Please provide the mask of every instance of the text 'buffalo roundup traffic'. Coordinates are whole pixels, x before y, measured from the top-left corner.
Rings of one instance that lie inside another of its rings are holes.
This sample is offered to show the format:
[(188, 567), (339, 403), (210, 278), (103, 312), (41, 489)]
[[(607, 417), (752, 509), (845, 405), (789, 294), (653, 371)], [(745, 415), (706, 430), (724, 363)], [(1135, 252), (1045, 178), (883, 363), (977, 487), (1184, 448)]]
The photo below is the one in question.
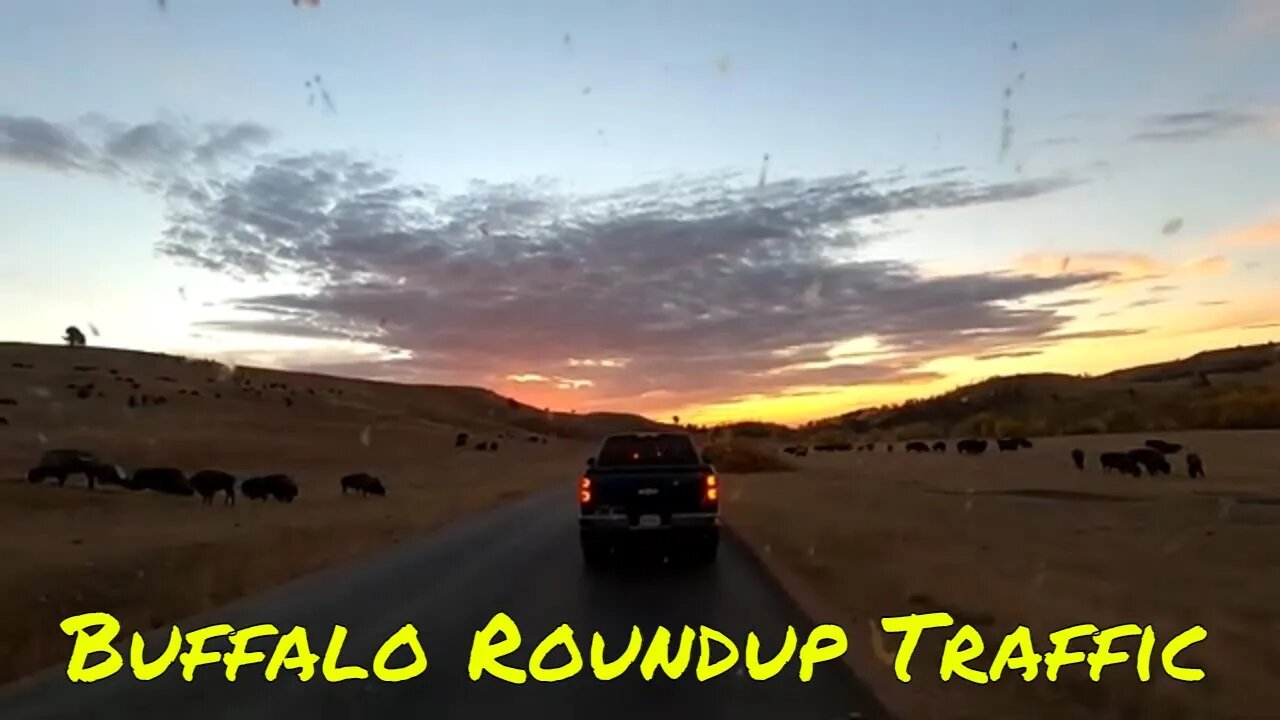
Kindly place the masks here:
[[(737, 668), (753, 681), (792, 677), (809, 683), (818, 664), (839, 660), (850, 649), (844, 628), (830, 624), (817, 626), (801, 640), (795, 628), (788, 626), (780, 648), (764, 650), (756, 632), (748, 633), (742, 647), (726, 635), (710, 627), (683, 627), (677, 634), (660, 627), (648, 638), (635, 626), (622, 650), (612, 646), (607, 660), (604, 638), (592, 632), (585, 655), (572, 627), (563, 624), (537, 642), (523, 668), (501, 661), (521, 648), (522, 635), (514, 619), (501, 612), (474, 634), (468, 661), (469, 676), (473, 681), (489, 676), (514, 684), (562, 682), (587, 671), (598, 680), (618, 679), (636, 663), (642, 678), (652, 681), (659, 670), (670, 679), (682, 678), (691, 667), (697, 681), (709, 680)], [(314, 653), (309, 630), (298, 625), (283, 633), (269, 623), (242, 628), (219, 624), (186, 631), (173, 626), (163, 647), (147, 647), (141, 633), (133, 633), (127, 649), (129, 671), (135, 679), (150, 682), (179, 665), (182, 679), (192, 682), (198, 667), (221, 664), (227, 682), (246, 676), (245, 669), (256, 665), (266, 680), (275, 682), (284, 672), (303, 682), (318, 678), (326, 682), (375, 679), (384, 682), (401, 682), (421, 676), (431, 666), (417, 627), (408, 623), (387, 638), (371, 658), (341, 657), (348, 634), (344, 626), (328, 628), (322, 654)], [(1157, 663), (1157, 637), (1152, 628), (1133, 624), (1102, 628), (1084, 623), (1048, 634), (1048, 651), (1040, 653), (1029, 629), (1022, 626), (1000, 637), (993, 660), (981, 667), (975, 664), (989, 645), (974, 627), (967, 624), (950, 633), (939, 659), (926, 663), (929, 673), (946, 682), (956, 678), (973, 683), (987, 683), (1012, 675), (1029, 682), (1039, 677), (1055, 683), (1063, 666), (1087, 665), (1090, 680), (1101, 681), (1103, 667), (1131, 664), (1139, 679), (1148, 682)], [(96, 682), (120, 673), (126, 666), (125, 656), (114, 645), (122, 626), (108, 613), (86, 613), (64, 619), (60, 628), (75, 641), (65, 674), (72, 682)], [(909, 665), (924, 633), (954, 628), (954, 619), (945, 612), (882, 618), (880, 628), (902, 640), (891, 660), (897, 680), (910, 683)], [(1204, 628), (1196, 625), (1165, 642), (1158, 652), (1158, 668), (1174, 680), (1196, 682), (1205, 678), (1204, 670), (1178, 665), (1178, 654), (1208, 637)], [(1136, 654), (1115, 650), (1113, 643), (1125, 637), (1138, 637)], [(206, 643), (222, 638), (231, 646), (226, 652), (207, 649)], [(552, 654), (569, 656), (567, 661), (550, 661)]]

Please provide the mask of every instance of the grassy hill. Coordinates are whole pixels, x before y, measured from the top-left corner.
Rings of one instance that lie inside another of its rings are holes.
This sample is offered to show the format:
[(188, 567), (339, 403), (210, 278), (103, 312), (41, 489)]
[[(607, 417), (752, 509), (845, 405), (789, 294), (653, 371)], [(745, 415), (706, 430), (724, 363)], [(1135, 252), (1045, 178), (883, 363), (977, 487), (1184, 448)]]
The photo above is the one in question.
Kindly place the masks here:
[[(11, 401), (0, 408), (11, 432), (24, 425), (57, 426), (57, 419), (38, 407), (50, 404), (75, 411), (69, 417), (83, 423), (144, 415), (159, 421), (206, 417), (211, 421), (236, 416), (278, 417), (283, 423), (303, 412), (309, 419), (365, 417), (370, 424), (410, 421), (442, 430), (492, 434), (524, 432), (555, 437), (588, 439), (626, 430), (652, 430), (669, 426), (632, 414), (547, 412), (479, 387), (402, 384), (242, 366), (231, 368), (213, 361), (109, 348), (0, 343), (0, 397)], [(162, 405), (128, 407), (128, 397), (164, 397)], [(78, 397), (76, 387), (93, 386), (85, 398)]]
[(860, 410), (807, 425), (809, 433), (851, 434), (904, 439), (970, 435), (1042, 435), (1107, 433), (1189, 429), (1280, 429), (1280, 345), (1270, 343), (1202, 352), (1183, 359), (1125, 369), (1093, 377), (1046, 373), (993, 378), (937, 396), (905, 402), (899, 405)]

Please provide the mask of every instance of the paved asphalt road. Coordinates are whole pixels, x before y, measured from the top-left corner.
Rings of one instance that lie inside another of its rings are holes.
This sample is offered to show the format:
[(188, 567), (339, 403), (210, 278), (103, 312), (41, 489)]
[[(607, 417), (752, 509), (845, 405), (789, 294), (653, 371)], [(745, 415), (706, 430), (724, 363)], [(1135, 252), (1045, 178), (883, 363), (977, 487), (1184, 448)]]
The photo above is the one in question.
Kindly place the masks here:
[[(599, 630), (607, 642), (606, 658), (618, 656), (634, 623), (649, 637), (660, 624), (677, 634), (682, 626), (705, 624), (726, 634), (744, 651), (747, 632), (758, 632), (766, 658), (778, 650), (787, 624), (795, 625), (802, 643), (809, 630), (804, 620), (739, 546), (726, 541), (715, 567), (679, 570), (652, 564), (600, 573), (584, 569), (578, 548), (572, 495), (555, 490), (520, 501), (403, 544), (375, 560), (310, 576), (180, 625), (184, 630), (224, 621), (238, 628), (269, 621), (284, 631), (298, 624), (308, 627), (313, 651), (321, 654), (333, 624), (343, 624), (351, 631), (342, 658), (368, 668), (380, 643), (405, 623), (416, 624), (430, 663), (424, 675), (398, 684), (371, 680), (329, 684), (317, 678), (303, 684), (287, 671), (273, 684), (262, 679), (262, 665), (247, 666), (236, 684), (226, 683), (221, 663), (197, 669), (195, 683), (183, 683), (177, 663), (160, 679), (145, 683), (134, 680), (126, 669), (112, 678), (92, 684), (71, 684), (60, 667), (0, 690), (0, 719), (13, 720), (68, 718), (236, 718), (509, 718), (519, 715), (553, 718), (655, 718), (828, 720), (885, 717), (864, 687), (837, 661), (819, 664), (810, 683), (798, 682), (795, 659), (777, 677), (758, 683), (736, 669), (700, 684), (693, 678), (693, 662), (683, 678), (672, 681), (660, 671), (650, 683), (639, 676), (637, 662), (619, 679), (601, 683), (590, 674), (589, 634)], [(520, 649), (503, 660), (511, 666), (524, 661), (538, 641), (562, 622), (572, 625), (588, 666), (566, 682), (511, 685), (490, 676), (473, 683), (466, 675), (472, 635), (500, 610), (514, 617), (523, 635)], [(271, 640), (258, 640), (250, 648), (271, 650)], [(148, 643), (153, 658), (162, 642)]]

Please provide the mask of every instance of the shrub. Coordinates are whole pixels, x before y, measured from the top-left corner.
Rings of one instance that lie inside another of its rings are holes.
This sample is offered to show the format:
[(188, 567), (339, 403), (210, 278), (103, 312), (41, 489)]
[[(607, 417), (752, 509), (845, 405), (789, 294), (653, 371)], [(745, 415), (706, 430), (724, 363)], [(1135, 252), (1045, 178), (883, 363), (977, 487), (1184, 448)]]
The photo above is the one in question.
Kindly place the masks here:
[(743, 474), (752, 473), (791, 471), (795, 468), (773, 452), (761, 447), (741, 442), (716, 442), (704, 448), (703, 453), (718, 471)]

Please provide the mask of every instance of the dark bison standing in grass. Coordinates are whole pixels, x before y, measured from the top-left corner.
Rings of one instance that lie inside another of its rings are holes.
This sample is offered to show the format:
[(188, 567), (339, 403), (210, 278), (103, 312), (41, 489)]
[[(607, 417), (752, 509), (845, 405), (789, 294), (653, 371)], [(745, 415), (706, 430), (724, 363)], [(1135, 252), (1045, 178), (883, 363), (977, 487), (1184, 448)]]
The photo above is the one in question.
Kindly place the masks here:
[(1102, 452), (1099, 457), (1099, 462), (1105, 473), (1114, 470), (1136, 477), (1141, 477), (1141, 470), (1138, 464), (1130, 454), (1122, 452)]
[(27, 480), (34, 484), (50, 479), (56, 479), (60, 487), (64, 485), (69, 476), (79, 474), (85, 477), (87, 487), (92, 490), (99, 484), (126, 484), (126, 479), (123, 469), (102, 461), (90, 452), (71, 449), (54, 449), (42, 454), (36, 466), (27, 473)]
[(299, 495), (299, 489), (293, 479), (287, 475), (283, 474), (272, 474), (265, 478), (270, 493), (277, 501), (290, 503)]
[(978, 439), (965, 439), (956, 443), (956, 449), (959, 454), (970, 454), (975, 455), (982, 454), (986, 451), (988, 444), (986, 440)]
[(234, 476), (226, 472), (215, 470), (201, 470), (190, 477), (190, 485), (201, 497), (204, 504), (212, 504), (214, 496), (219, 492), (225, 493), (224, 505), (235, 505), (235, 486), (236, 480)]
[(240, 493), (245, 497), (251, 500), (265, 500), (269, 497), (270, 493), (264, 478), (255, 476), (246, 479), (241, 482), (240, 489)]
[(262, 500), (273, 498), (281, 502), (291, 502), (299, 495), (299, 490), (292, 478), (284, 474), (272, 474), (264, 476), (259, 476), (248, 478), (241, 483), (240, 491), (246, 498)]
[(1022, 437), (997, 438), (997, 443), (999, 450), (1003, 452), (1008, 451), (1016, 451), (1020, 449), (1030, 449), (1033, 445), (1029, 439)]
[(936, 453), (945, 453), (947, 449), (947, 445), (945, 441), (940, 440), (935, 442), (932, 446), (932, 451)]
[(905, 449), (907, 452), (930, 453), (930, 448), (927, 443), (920, 441), (913, 441), (906, 444)]
[(366, 473), (357, 473), (344, 476), (340, 481), (341, 488), (344, 495), (350, 490), (359, 492), (362, 497), (369, 495), (385, 496), (387, 491), (379, 479)]
[(1186, 455), (1186, 459), (1188, 476), (1192, 478), (1201, 478), (1205, 476), (1205, 473), (1202, 459), (1197, 453), (1191, 452)]
[(1084, 451), (1078, 448), (1076, 448), (1071, 451), (1072, 462), (1078, 470), (1083, 470), (1085, 466), (1085, 455)]
[(455, 441), (455, 447), (465, 447), (468, 443), (469, 438), (468, 433), (463, 432), (459, 432), (456, 436)]
[(1144, 447), (1130, 450), (1128, 453), (1131, 458), (1145, 469), (1149, 475), (1153, 476), (1171, 473), (1171, 465), (1161, 452), (1153, 449)]
[(153, 467), (139, 469), (134, 472), (132, 478), (132, 484), (135, 489), (144, 489), (165, 494), (185, 496), (191, 496), (195, 493), (184, 472), (178, 468)]

